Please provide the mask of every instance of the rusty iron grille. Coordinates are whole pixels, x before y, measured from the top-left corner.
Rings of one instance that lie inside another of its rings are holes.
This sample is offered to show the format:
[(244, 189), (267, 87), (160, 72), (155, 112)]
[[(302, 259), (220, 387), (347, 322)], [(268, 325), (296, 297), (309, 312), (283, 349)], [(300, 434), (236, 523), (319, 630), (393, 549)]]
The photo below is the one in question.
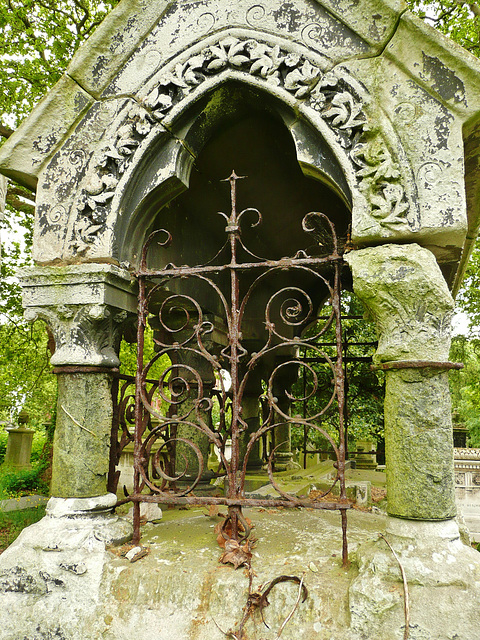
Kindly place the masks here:
[[(164, 260), (174, 239), (165, 228), (150, 234), (143, 248), (137, 277), (139, 289), (135, 399), (128, 376), (119, 381), (122, 442), (111, 442), (117, 452), (129, 441), (134, 441), (134, 486), (127, 500), (134, 502), (134, 542), (140, 540), (140, 502), (182, 505), (226, 505), (229, 512), (222, 529), (223, 537), (242, 542), (248, 538), (251, 528), (241, 509), (245, 507), (304, 507), (341, 512), (343, 562), (347, 562), (346, 512), (350, 507), (345, 487), (344, 379), (340, 298), (343, 261), (333, 224), (323, 213), (309, 212), (302, 221), (303, 230), (315, 240), (316, 251), (299, 250), (294, 257), (271, 260), (254, 255), (243, 243), (241, 225), (248, 216), (256, 216), (250, 228), (262, 224), (261, 212), (251, 208), (237, 212), (237, 183), (240, 178), (234, 171), (226, 181), (230, 183), (231, 213), (226, 215), (225, 242), (213, 260), (200, 266), (177, 266)], [(278, 435), (291, 426), (318, 431), (335, 453), (335, 474), (330, 489), (312, 499), (287, 493), (277, 484), (274, 474), (277, 455), (285, 444)], [(259, 448), (263, 450), (263, 463), (278, 497), (261, 499), (246, 496), (245, 483), (250, 459), (258, 455)], [(307, 416), (291, 410), (316, 395), (319, 383), (316, 371), (303, 357), (307, 352), (326, 363), (329, 373), (329, 396), (324, 406), (315, 405)], [(292, 381), (299, 378), (302, 367), (308, 369), (310, 385), (299, 399), (292, 391)], [(324, 291), (329, 315), (318, 329), (318, 303), (311, 291)], [(155, 356), (145, 363), (145, 332), (148, 322), (153, 329)], [(316, 345), (329, 330), (334, 336), (335, 354), (325, 352)], [(212, 493), (211, 476), (224, 477), (224, 494)], [(246, 319), (250, 322), (257, 317), (255, 350), (251, 347)], [(337, 435), (331, 436), (321, 421), (334, 413)], [(150, 267), (152, 246), (167, 265), (159, 269)], [(213, 472), (207, 468), (208, 451), (215, 451), (219, 464)], [(215, 298), (215, 314), (205, 307), (205, 299)], [(252, 416), (252, 388), (257, 391), (256, 399)], [(316, 331), (305, 331), (317, 319)], [(339, 494), (334, 498), (330, 492), (337, 485)], [(252, 317), (249, 304), (257, 309)]]

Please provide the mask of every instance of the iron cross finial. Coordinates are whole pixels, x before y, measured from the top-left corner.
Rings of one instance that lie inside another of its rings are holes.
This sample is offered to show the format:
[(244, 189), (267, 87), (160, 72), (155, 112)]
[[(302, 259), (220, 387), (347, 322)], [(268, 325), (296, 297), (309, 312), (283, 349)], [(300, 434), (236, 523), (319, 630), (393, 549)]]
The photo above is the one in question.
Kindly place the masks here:
[(228, 178), (221, 180), (222, 181), (229, 182), (231, 187), (231, 215), (229, 220), (225, 214), (221, 214), (226, 218), (230, 225), (237, 225), (237, 212), (236, 208), (237, 204), (236, 191), (236, 181), (242, 179), (246, 178), (248, 176), (240, 176), (236, 174), (234, 169), (231, 174)]

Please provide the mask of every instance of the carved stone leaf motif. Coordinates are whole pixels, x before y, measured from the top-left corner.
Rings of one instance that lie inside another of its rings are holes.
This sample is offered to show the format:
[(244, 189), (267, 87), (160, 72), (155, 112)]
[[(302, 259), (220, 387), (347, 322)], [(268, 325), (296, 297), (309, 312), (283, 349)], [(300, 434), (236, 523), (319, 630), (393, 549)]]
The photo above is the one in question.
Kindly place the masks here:
[(330, 106), (324, 112), (324, 117), (331, 120), (331, 126), (346, 130), (350, 133), (356, 128), (363, 127), (366, 123), (366, 118), (363, 112), (361, 103), (355, 101), (351, 93), (344, 91), (333, 96)]
[[(301, 53), (284, 51), (279, 45), (271, 46), (252, 39), (243, 40), (233, 37), (227, 37), (203, 50), (183, 63), (178, 63), (162, 76), (144, 100), (129, 111), (126, 121), (116, 132), (115, 137), (98, 156), (94, 166), (94, 174), (82, 193), (77, 207), (79, 213), (70, 247), (75, 251), (85, 251), (105, 229), (106, 212), (115, 193), (115, 188), (141, 142), (150, 132), (157, 122), (161, 122), (169, 112), (207, 78), (229, 67), (266, 80), (270, 84), (281, 86), (298, 100), (308, 100), (309, 106), (321, 114), (354, 164), (360, 189), (371, 206), (373, 215), (383, 224), (406, 224), (404, 214), (408, 207), (397, 164), (380, 136), (370, 134), (363, 102), (346, 80), (337, 76), (332, 72), (324, 73)], [(94, 214), (100, 207), (102, 215)], [(79, 236), (84, 244), (82, 248)]]

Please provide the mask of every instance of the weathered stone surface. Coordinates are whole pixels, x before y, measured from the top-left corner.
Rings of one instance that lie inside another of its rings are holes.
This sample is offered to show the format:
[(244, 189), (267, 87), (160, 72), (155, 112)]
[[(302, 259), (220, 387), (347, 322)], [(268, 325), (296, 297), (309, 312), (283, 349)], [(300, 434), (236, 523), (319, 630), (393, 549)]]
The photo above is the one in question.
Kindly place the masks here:
[[(387, 58), (380, 57), (372, 59), (348, 62), (346, 66), (352, 75), (368, 84), (372, 77), (382, 78), (375, 92), (384, 113), (378, 113), (378, 122), (388, 114), (404, 156), (401, 165), (408, 163), (411, 174), (402, 176), (402, 183), (409, 188), (412, 180), (416, 194), (408, 198), (409, 207), (402, 215), (386, 217), (377, 229), (369, 225), (368, 218), (353, 228), (353, 242), (363, 243), (371, 241), (375, 235), (388, 237), (386, 230), (398, 237), (402, 236), (430, 248), (435, 254), (441, 263), (456, 262), (459, 257), (459, 248), (464, 241), (467, 225), (464, 178), (462, 124), (438, 98), (422, 84), (413, 81), (404, 70)], [(384, 183), (385, 187), (393, 182), (387, 177)], [(451, 280), (455, 275), (448, 273)]]
[(111, 511), (115, 505), (117, 501), (115, 494), (109, 493), (107, 494), (84, 498), (64, 498), (50, 497), (46, 511), (48, 516), (60, 518), (66, 516), (73, 517), (79, 515), (92, 515)]
[(59, 147), (74, 124), (88, 109), (93, 102), (92, 97), (76, 83), (69, 78), (64, 76), (38, 105), (30, 117), (26, 119), (8, 140), (8, 150), (2, 152), (0, 162), (0, 169), (4, 175), (10, 177), (31, 189), (35, 189), (39, 172), (45, 163)]
[[(224, 632), (238, 627), (246, 601), (248, 580), (243, 571), (217, 564), (220, 553), (212, 530), (218, 518), (207, 518), (201, 508), (188, 511), (167, 511), (161, 523), (145, 526), (141, 543), (151, 552), (135, 564), (108, 551), (95, 533), (97, 525), (84, 518), (46, 518), (24, 532), (0, 558), (0, 585), (13, 590), (3, 591), (0, 621), (4, 640), (57, 637), (66, 640), (127, 640), (133, 636), (148, 640), (222, 640)], [(256, 522), (259, 539), (253, 558), (255, 589), (280, 575), (303, 575), (309, 594), (305, 603), (300, 603), (281, 635), (287, 640), (402, 640), (404, 632), (402, 582), (399, 567), (385, 542), (377, 537), (385, 528), (385, 518), (358, 511), (349, 512), (349, 537), (352, 565), (344, 571), (340, 563), (341, 532), (339, 514), (289, 511), (270, 513), (255, 511), (247, 514)], [(478, 629), (480, 557), (476, 551), (461, 544), (455, 523), (413, 523), (389, 518), (386, 535), (404, 566), (409, 584), (411, 615), (411, 640), (461, 640), (474, 640)], [(264, 626), (258, 613), (246, 626), (248, 637), (274, 640), (283, 621), (292, 610), (298, 595), (298, 585), (285, 583), (272, 589), (264, 616), (269, 628)]]
[[(71, 245), (73, 233), (88, 242), (91, 230), (85, 226), (73, 229), (70, 220), (75, 221), (77, 209), (72, 213), (71, 208), (82, 206), (78, 196), (81, 189), (90, 187), (92, 202), (95, 206), (94, 220), (96, 228), (101, 223), (103, 210), (104, 198), (95, 198), (105, 185), (100, 181), (100, 186), (92, 184), (87, 171), (91, 164), (97, 162), (103, 149), (108, 149), (116, 135), (110, 128), (115, 125), (116, 117), (126, 108), (131, 109), (134, 104), (132, 100), (122, 99), (94, 103), (88, 111), (72, 130), (62, 146), (49, 160), (42, 170), (40, 179), (41, 187), (37, 192), (36, 201), (36, 240), (33, 250), (33, 256), (37, 263), (51, 263), (62, 258), (64, 251)], [(102, 181), (107, 183), (110, 189), (115, 176), (108, 176), (106, 171)], [(129, 147), (123, 147), (126, 157), (130, 151)]]
[[(470, 136), (469, 157), (474, 159), (476, 145), (473, 124), (480, 105), (476, 80), (479, 62), (465, 58), (456, 46), (403, 11), (403, 3), (397, 2), (353, 3), (334, 0), (313, 3), (302, 0), (277, 7), (267, 3), (252, 4), (243, 0), (227, 6), (219, 0), (161, 3), (151, 7), (138, 0), (134, 3), (121, 2), (73, 60), (68, 73), (97, 100), (76, 127), (82, 112), (75, 113), (67, 127), (70, 133), (56, 138), (49, 153), (53, 156), (40, 177), (34, 253), (39, 263), (123, 260), (134, 262), (150, 220), (145, 217), (153, 191), (163, 193), (156, 206), (162, 206), (187, 186), (192, 163), (214, 130), (206, 127), (203, 140), (185, 128), (186, 113), (228, 82), (252, 85), (259, 94), (258, 103), (264, 105), (263, 95), (290, 106), (292, 122), (301, 114), (301, 126), (313, 126), (325, 141), (312, 146), (293, 133), (299, 161), (307, 175), (331, 177), (336, 171), (335, 185), (352, 207), (352, 240), (361, 244), (413, 240), (431, 248), (444, 266), (449, 284), (453, 283), (467, 229), (462, 160), (462, 130)], [(30, 127), (57, 127), (56, 98), (52, 93), (52, 105), (30, 119)], [(7, 141), (0, 154), (0, 167), (21, 164), (13, 142)], [(476, 227), (476, 210), (469, 213), (469, 239)], [(333, 152), (339, 167), (332, 173), (326, 166)], [(218, 119), (226, 105), (201, 115)], [(475, 204), (477, 187), (472, 182), (468, 200)], [(28, 179), (35, 182), (40, 168), (33, 167)], [(199, 121), (199, 113), (190, 113), (190, 123)], [(129, 216), (142, 224), (128, 225)], [(390, 41), (385, 54), (375, 56)], [(124, 243), (133, 230), (132, 243)], [(160, 122), (173, 133), (168, 135)]]
[(107, 305), (127, 312), (136, 312), (136, 287), (129, 272), (115, 265), (107, 264), (83, 264), (77, 265), (46, 267), (25, 267), (18, 271), (17, 275), (22, 283), (22, 303), (25, 308), (48, 306), (71, 305)]
[(131, 538), (132, 528), (128, 522), (116, 516), (105, 516), (85, 517), (58, 517), (48, 516), (23, 531), (13, 545), (2, 554), (0, 565), (0, 590), (4, 615), (0, 613), (3, 638), (10, 640), (25, 638), (32, 640), (44, 640), (48, 638), (59, 640), (73, 640), (79, 638), (88, 638), (92, 632), (93, 616), (97, 610), (101, 591), (105, 563), (110, 555), (105, 545), (114, 542), (121, 544)]
[[(298, 0), (294, 3), (285, 3), (280, 7), (271, 3), (252, 4), (251, 0), (239, 0), (226, 6), (221, 0), (203, 0), (187, 6), (178, 2), (172, 2), (139, 48), (104, 92), (104, 96), (121, 95), (135, 92), (157, 68), (198, 40), (207, 38), (210, 34), (224, 32), (224, 38), (228, 29), (242, 30), (252, 37), (268, 38), (272, 35), (283, 37), (310, 48), (318, 54), (324, 67), (329, 67), (347, 58), (375, 51), (380, 41), (386, 42), (385, 31), (378, 39), (358, 34), (348, 26), (344, 15), (337, 17), (318, 3), (314, 4), (305, 0)], [(391, 30), (394, 13), (389, 11), (376, 15), (385, 25), (387, 30)]]
[[(0, 558), (0, 575), (17, 566), (43, 589), (44, 582), (38, 575), (41, 570), (65, 583), (63, 587), (48, 583), (49, 593), (3, 593), (0, 617), (4, 640), (35, 639), (35, 633), (53, 634), (58, 628), (58, 636), (67, 640), (126, 640), (134, 636), (146, 640), (219, 640), (225, 636), (216, 625), (226, 631), (239, 625), (247, 596), (248, 580), (243, 570), (219, 564), (220, 550), (213, 529), (219, 518), (206, 518), (203, 508), (189, 511), (167, 510), (161, 523), (145, 525), (141, 545), (149, 548), (150, 554), (134, 563), (105, 550), (90, 527), (88, 536), (86, 521), (67, 518), (46, 518), (28, 534), (29, 530)], [(290, 510), (278, 514), (254, 511), (246, 514), (256, 522), (260, 541), (254, 551), (254, 589), (280, 575), (304, 575), (309, 594), (305, 603), (301, 603), (282, 633), (282, 640), (327, 640), (348, 637), (348, 605), (346, 596), (350, 579), (356, 573), (353, 568), (348, 571), (341, 568), (341, 540), (340, 517), (337, 513), (313, 513)], [(274, 640), (280, 626), (294, 606), (298, 593), (298, 584), (285, 583), (274, 588), (269, 597), (270, 604), (263, 613), (270, 630), (264, 626), (259, 615), (255, 615), (255, 627), (250, 621), (246, 629), (248, 636)], [(384, 519), (359, 512), (352, 514), (351, 549), (383, 525)], [(80, 575), (59, 566), (64, 564), (82, 566), (88, 570)]]
[(76, 81), (94, 96), (99, 96), (102, 91), (111, 79), (124, 64), (136, 49), (171, 3), (166, 0), (162, 0), (152, 3), (147, 0), (123, 0), (107, 17), (102, 24), (89, 38), (88, 42), (81, 47), (68, 67), (67, 72)]
[(443, 103), (462, 113), (466, 120), (477, 113), (480, 103), (480, 92), (478, 84), (475, 80), (480, 70), (480, 65), (477, 58), (411, 13), (407, 11), (403, 16), (393, 37), (385, 50), (385, 56), (398, 64), (400, 62), (410, 76), (414, 78)]
[(368, 4), (368, 10), (360, 3), (350, 2), (347, 0), (315, 0), (328, 8), (342, 20), (345, 20), (348, 25), (368, 41), (374, 44), (389, 40), (396, 26), (396, 22), (407, 6), (402, 0), (376, 0)]
[(387, 473), (388, 503), (387, 510), (390, 515), (414, 519), (441, 520), (454, 517), (456, 512), (453, 471), (453, 441), (451, 419), (451, 407), (447, 372), (429, 369), (411, 369), (387, 372), (385, 398), (385, 446)]
[[(452, 518), (456, 512), (453, 482), (453, 442), (448, 377), (446, 372), (423, 365), (417, 368), (390, 370), (386, 372), (385, 415), (385, 431), (388, 503), (388, 514), (402, 517), (430, 520)], [(448, 359), (450, 343), (450, 320), (453, 307), (453, 301), (433, 254), (417, 245), (385, 245), (349, 253), (346, 258), (352, 269), (354, 289), (375, 322), (379, 341), (374, 358), (375, 362), (416, 361), (444, 361)]]
[[(410, 624), (409, 637), (413, 640), (473, 640), (477, 634), (478, 608), (480, 604), (480, 557), (477, 551), (464, 545), (460, 540), (458, 527), (453, 520), (442, 523), (423, 523), (389, 518), (385, 537), (394, 549), (404, 570), (408, 584), (410, 607)], [(355, 638), (373, 640), (399, 640), (404, 637), (405, 627), (403, 584), (399, 565), (383, 538), (358, 547), (357, 554), (359, 572), (349, 588), (349, 602), (351, 618), (351, 630)]]
[(403, 245), (388, 245), (349, 252), (346, 259), (352, 270), (355, 291), (376, 323), (379, 342), (374, 361), (380, 362), (411, 360), (448, 361), (451, 329), (450, 325), (454, 302), (433, 254), (428, 250), (415, 244)]
[(109, 461), (110, 439), (112, 420), (112, 401), (111, 390), (112, 376), (107, 373), (63, 373), (58, 375), (58, 390), (57, 417), (54, 441), (54, 452), (51, 489), (52, 496), (66, 498), (100, 496), (105, 494)]

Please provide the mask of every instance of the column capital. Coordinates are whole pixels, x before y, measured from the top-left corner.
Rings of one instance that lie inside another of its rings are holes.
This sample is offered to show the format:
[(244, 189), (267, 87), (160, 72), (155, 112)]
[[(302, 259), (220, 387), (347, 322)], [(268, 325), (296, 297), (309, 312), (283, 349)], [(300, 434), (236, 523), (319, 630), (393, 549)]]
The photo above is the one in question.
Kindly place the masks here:
[(443, 362), (448, 360), (451, 335), (451, 319), (454, 307), (454, 302), (442, 273), (432, 252), (416, 244), (397, 245), (389, 244), (352, 251), (344, 257), (352, 270), (354, 290), (366, 308), (369, 316), (375, 321), (379, 340), (377, 352), (374, 357), (375, 363), (398, 361), (430, 361)]
[(55, 366), (79, 365), (109, 367), (116, 367), (120, 364), (117, 355), (118, 342), (124, 325), (135, 318), (137, 301), (135, 287), (128, 272), (114, 265), (102, 264), (83, 264), (57, 267), (32, 267), (21, 270), (18, 274), (23, 292), (23, 303), (26, 319), (32, 321), (39, 319), (46, 321), (54, 336), (57, 348), (50, 362)]

